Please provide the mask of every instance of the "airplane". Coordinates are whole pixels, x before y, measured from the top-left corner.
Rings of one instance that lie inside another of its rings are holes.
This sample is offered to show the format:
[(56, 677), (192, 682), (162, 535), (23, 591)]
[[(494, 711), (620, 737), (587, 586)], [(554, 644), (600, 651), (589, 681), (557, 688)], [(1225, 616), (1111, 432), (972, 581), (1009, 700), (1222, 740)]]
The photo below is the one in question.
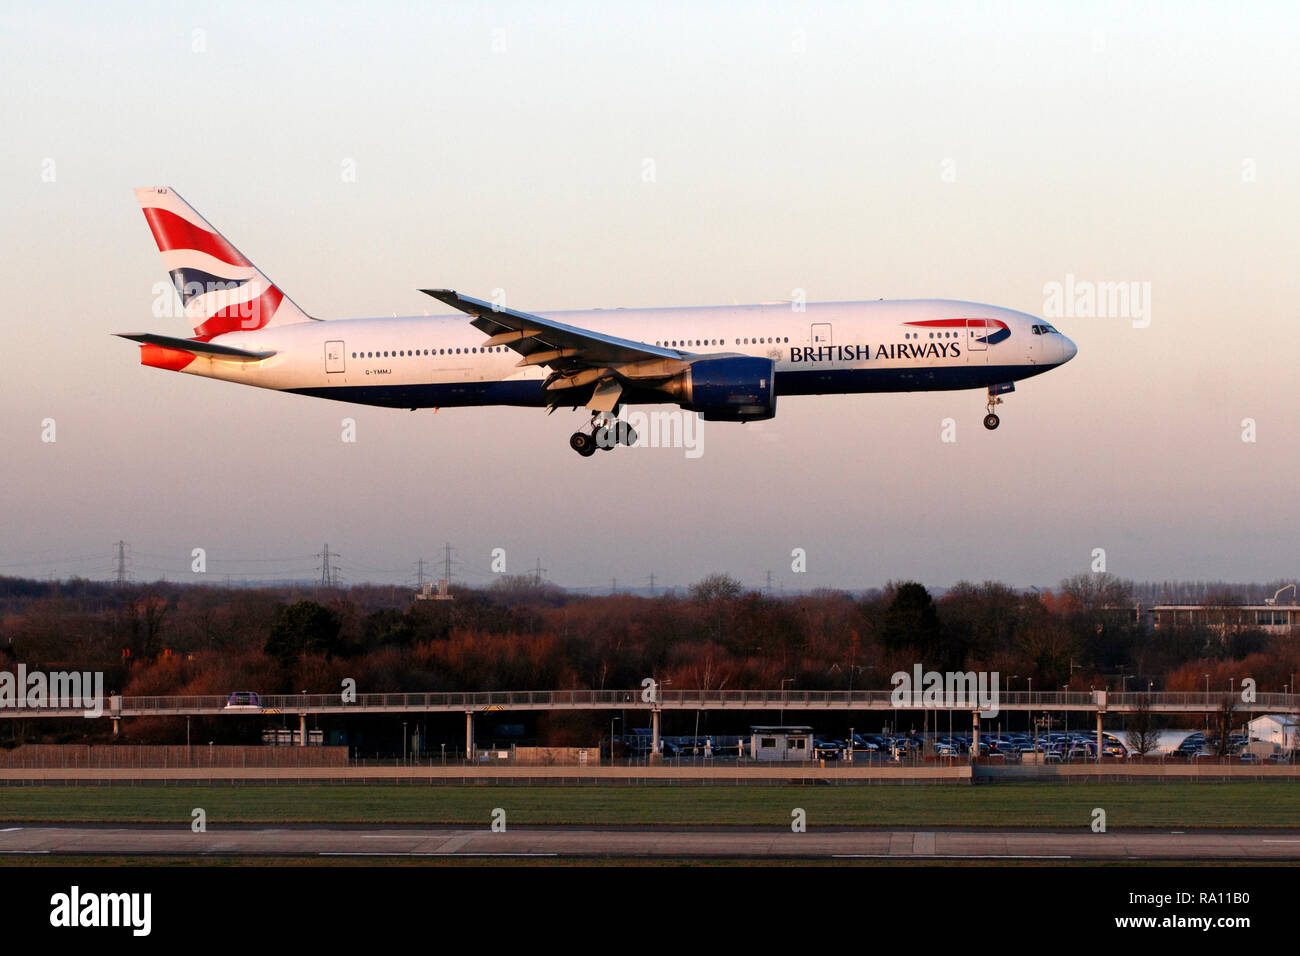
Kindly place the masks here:
[(373, 406), (413, 409), (497, 405), (586, 408), (591, 423), (570, 436), (570, 446), (584, 457), (636, 441), (636, 433), (620, 415), (626, 405), (672, 404), (698, 414), (706, 421), (752, 422), (771, 419), (782, 396), (986, 389), (985, 427), (993, 431), (1001, 422), (994, 409), (1017, 382), (1059, 367), (1077, 355), (1077, 345), (1042, 319), (1014, 310), (964, 301), (918, 300), (806, 303), (790, 302), (694, 308), (651, 308), (528, 313), (445, 289), (420, 290), (457, 312), (451, 315), (320, 320), (304, 312), (170, 187), (146, 187), (135, 192), (195, 335), (187, 338), (155, 333), (116, 333), (139, 344), (142, 365), (293, 393)]

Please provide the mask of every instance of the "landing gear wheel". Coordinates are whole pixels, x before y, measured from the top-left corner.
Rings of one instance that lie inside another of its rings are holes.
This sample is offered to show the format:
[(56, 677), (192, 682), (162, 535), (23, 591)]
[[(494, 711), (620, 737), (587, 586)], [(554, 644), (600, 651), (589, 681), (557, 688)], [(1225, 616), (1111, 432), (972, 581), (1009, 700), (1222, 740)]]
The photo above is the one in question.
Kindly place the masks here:
[(614, 429), (609, 426), (601, 426), (594, 431), (593, 436), (596, 446), (602, 450), (609, 451), (616, 447), (618, 442)]
[(983, 421), (985, 428), (991, 431), (996, 429), (1000, 423), (999, 417), (995, 414), (994, 410), (996, 406), (1002, 403), (1002, 399), (998, 397), (993, 386), (990, 386), (988, 390), (988, 398), (986, 409), (987, 413)]
[(595, 437), (585, 432), (576, 432), (571, 435), (569, 442), (572, 449), (584, 457), (590, 457), (595, 451), (597, 446)]

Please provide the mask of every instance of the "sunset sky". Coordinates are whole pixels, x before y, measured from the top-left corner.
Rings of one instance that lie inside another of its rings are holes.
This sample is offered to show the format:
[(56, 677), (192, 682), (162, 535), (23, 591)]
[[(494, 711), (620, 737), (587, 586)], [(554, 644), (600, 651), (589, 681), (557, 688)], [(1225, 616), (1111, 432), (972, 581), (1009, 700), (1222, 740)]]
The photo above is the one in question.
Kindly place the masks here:
[[(681, 585), (722, 570), (754, 586), (863, 588), (912, 577), (938, 588), (965, 579), (1045, 586), (1089, 569), (1099, 547), (1111, 572), (1131, 579), (1277, 579), (1299, 574), (1300, 370), (1300, 106), (1299, 7), (1273, 4), (986, 4), (577, 4), (301, 4), (294, 13), (225, 0), (208, 3), (6, 5), (0, 13), (2, 247), (5, 281), (0, 574), (109, 576), (115, 541), (131, 544), (133, 578), (188, 580), (191, 549), (207, 550), (210, 577), (311, 577), (327, 541), (348, 581), (405, 582), (452, 543), (461, 581), (488, 585), (492, 548), (505, 548), (510, 573), (542, 563), (550, 580), (573, 587)], [(486, 299), (499, 287), (520, 310), (706, 305), (782, 299), (803, 288), (810, 300), (950, 297), (1045, 314), (1050, 283), (1132, 282), (1150, 290), (1149, 323), (1124, 316), (1049, 318), (1080, 347), (1076, 360), (1008, 395), (998, 432), (982, 429), (983, 392), (787, 398), (763, 425), (706, 424), (701, 457), (666, 449), (625, 449), (583, 461), (566, 446), (583, 413), (497, 408), (391, 411), (268, 392), (139, 366), (137, 348), (111, 332), (191, 333), (181, 319), (151, 316), (154, 285), (167, 277), (131, 189), (172, 185), (307, 311), (324, 318), (420, 313), (433, 304), (418, 288), (443, 285)], [(357, 419), (358, 442), (340, 441), (342, 417)], [(807, 573), (791, 571), (792, 549), (806, 549)], [(957, 442), (940, 441), (943, 418), (957, 421)]]

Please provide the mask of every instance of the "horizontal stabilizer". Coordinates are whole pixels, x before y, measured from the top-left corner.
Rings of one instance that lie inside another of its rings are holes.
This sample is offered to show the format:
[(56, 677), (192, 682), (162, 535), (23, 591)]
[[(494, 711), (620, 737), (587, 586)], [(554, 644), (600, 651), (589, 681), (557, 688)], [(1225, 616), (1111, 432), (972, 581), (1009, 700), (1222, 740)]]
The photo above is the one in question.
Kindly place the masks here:
[(259, 361), (277, 354), (274, 350), (252, 351), (214, 343), (150, 333), (115, 333), (120, 337), (141, 343), (190, 353), (199, 356), (236, 361)]

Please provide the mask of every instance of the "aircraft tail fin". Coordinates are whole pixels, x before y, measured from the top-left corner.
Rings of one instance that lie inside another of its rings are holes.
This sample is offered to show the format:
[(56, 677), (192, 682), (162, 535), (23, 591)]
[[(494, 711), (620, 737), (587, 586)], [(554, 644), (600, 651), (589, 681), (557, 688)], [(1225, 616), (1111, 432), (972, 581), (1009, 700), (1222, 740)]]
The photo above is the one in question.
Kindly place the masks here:
[(170, 187), (136, 188), (136, 195), (196, 336), (203, 341), (227, 332), (251, 330), (313, 320), (290, 299)]

